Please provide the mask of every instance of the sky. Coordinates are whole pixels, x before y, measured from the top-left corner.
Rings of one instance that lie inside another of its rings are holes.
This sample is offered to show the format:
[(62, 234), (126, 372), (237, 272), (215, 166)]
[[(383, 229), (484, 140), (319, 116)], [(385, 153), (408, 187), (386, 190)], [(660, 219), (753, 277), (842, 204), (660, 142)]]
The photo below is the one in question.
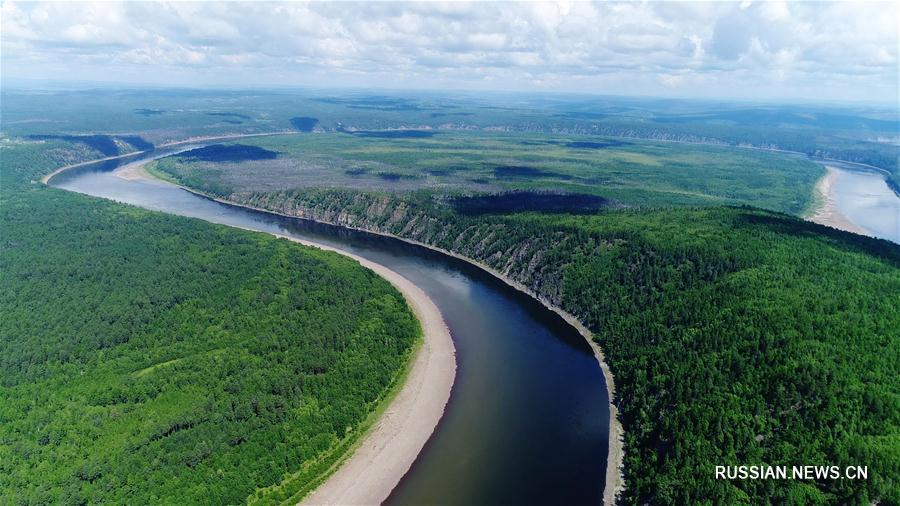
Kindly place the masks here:
[(69, 80), (200, 87), (335, 87), (547, 91), (647, 96), (840, 101), (872, 101), (898, 103), (900, 3), (664, 2), (474, 2), (470, 3), (354, 2), (269, 3), (261, 2), (153, 3), (24, 3), (5, 0), (0, 8), (0, 71), (5, 79)]

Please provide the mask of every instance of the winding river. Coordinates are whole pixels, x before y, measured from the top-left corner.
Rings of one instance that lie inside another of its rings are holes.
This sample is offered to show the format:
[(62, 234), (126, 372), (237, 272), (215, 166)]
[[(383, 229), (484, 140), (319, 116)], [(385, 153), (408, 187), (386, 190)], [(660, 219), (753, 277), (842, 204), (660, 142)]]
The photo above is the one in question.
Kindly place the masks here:
[(425, 291), (439, 308), (451, 332), (457, 351), (457, 375), (445, 414), (428, 443), (387, 501), (391, 504), (598, 504), (602, 502), (607, 457), (609, 410), (604, 376), (589, 346), (575, 329), (530, 297), (515, 290), (493, 276), (461, 260), (390, 238), (246, 209), (209, 200), (162, 181), (125, 180), (112, 173), (126, 164), (170, 154), (173, 150), (157, 150), (132, 157), (89, 164), (57, 174), (48, 183), (53, 186), (168, 213), (265, 232), (282, 234), (336, 247), (385, 266), (401, 274)]

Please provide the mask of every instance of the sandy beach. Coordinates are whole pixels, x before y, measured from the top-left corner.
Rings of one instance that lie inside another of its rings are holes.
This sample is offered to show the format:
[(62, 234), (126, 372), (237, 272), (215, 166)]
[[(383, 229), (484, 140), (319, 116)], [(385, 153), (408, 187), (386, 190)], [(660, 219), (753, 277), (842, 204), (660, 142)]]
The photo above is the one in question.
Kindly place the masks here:
[(443, 413), (451, 392), (456, 370), (455, 348), (448, 329), (436, 305), (421, 289), (397, 273), (381, 265), (338, 249), (307, 241), (281, 236), (305, 245), (336, 252), (354, 259), (391, 283), (402, 293), (422, 325), (424, 337), (423, 343), (414, 360), (405, 384), (365, 439), (329, 478), (312, 493), (300, 504), (331, 505), (379, 504), (384, 501), (406, 473), (433, 432)]
[[(439, 422), (449, 399), (456, 372), (455, 348), (448, 329), (437, 306), (421, 289), (399, 274), (381, 265), (339, 249), (313, 242), (277, 234), (273, 235), (309, 246), (338, 253), (353, 259), (385, 279), (400, 291), (422, 325), (423, 342), (414, 359), (404, 385), (369, 432), (327, 480), (303, 500), (301, 504), (330, 505), (379, 504), (385, 500), (409, 469)], [(147, 160), (128, 165), (116, 172), (117, 176), (127, 179), (153, 178), (144, 170)]]
[(812, 215), (807, 218), (810, 221), (842, 230), (860, 234), (869, 235), (868, 232), (853, 223), (841, 213), (833, 195), (832, 188), (840, 174), (838, 170), (830, 166), (826, 166), (826, 175), (819, 180), (816, 186), (816, 196), (819, 201), (819, 206)]
[[(411, 244), (415, 244), (463, 260), (488, 272), (510, 286), (535, 298), (544, 306), (560, 315), (582, 335), (591, 347), (603, 373), (607, 387), (610, 417), (609, 424), (607, 467), (603, 479), (605, 484), (603, 501), (604, 505), (613, 505), (617, 495), (625, 489), (624, 472), (624, 429), (618, 417), (618, 410), (615, 404), (615, 384), (612, 372), (605, 360), (603, 352), (593, 339), (591, 332), (573, 315), (545, 300), (525, 286), (484, 264), (459, 254), (417, 241), (387, 234), (360, 229), (367, 232), (394, 238)], [(154, 178), (144, 170), (144, 163), (128, 165), (116, 172), (118, 176), (128, 178)], [(317, 495), (329, 484), (327, 483), (304, 501), (303, 504), (326, 504), (325, 496)], [(274, 214), (290, 217), (281, 213), (266, 209), (258, 208), (221, 199), (212, 198), (220, 202)], [(196, 190), (178, 185), (187, 191), (209, 198)], [(329, 494), (328, 498), (335, 497)]]

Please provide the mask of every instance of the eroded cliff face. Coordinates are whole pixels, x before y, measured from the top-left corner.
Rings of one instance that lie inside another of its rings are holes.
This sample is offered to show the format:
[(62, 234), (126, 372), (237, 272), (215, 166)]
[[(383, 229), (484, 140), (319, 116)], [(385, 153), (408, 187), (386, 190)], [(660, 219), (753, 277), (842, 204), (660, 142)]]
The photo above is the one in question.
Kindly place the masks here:
[[(439, 205), (418, 205), (395, 196), (336, 191), (310, 194), (289, 191), (268, 193), (234, 193), (227, 198), (234, 202), (272, 211), (286, 215), (401, 237), (443, 249), (469, 258), (490, 267), (514, 281), (523, 285), (546, 301), (563, 308), (579, 317), (586, 316), (577, 308), (563, 307), (563, 290), (564, 270), (574, 251), (580, 251), (585, 248), (572, 243), (582, 240), (575, 231), (555, 230), (528, 230), (497, 217), (488, 218), (451, 215), (449, 210), (442, 212)], [(588, 239), (587, 244), (597, 247), (604, 246), (599, 242)]]

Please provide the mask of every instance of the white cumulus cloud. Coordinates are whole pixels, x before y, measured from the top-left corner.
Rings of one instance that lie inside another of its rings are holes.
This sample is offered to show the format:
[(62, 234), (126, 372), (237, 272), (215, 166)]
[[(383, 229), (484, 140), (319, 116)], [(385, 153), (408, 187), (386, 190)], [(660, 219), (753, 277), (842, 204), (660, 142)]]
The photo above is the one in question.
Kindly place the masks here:
[(406, 86), (444, 88), (542, 89), (630, 94), (898, 100), (898, 3), (812, 3), (532, 2), (366, 2), (78, 3), (26, 3), (2, 2), (2, 70), (5, 77), (104, 80), (115, 78), (134, 83), (208, 85)]

